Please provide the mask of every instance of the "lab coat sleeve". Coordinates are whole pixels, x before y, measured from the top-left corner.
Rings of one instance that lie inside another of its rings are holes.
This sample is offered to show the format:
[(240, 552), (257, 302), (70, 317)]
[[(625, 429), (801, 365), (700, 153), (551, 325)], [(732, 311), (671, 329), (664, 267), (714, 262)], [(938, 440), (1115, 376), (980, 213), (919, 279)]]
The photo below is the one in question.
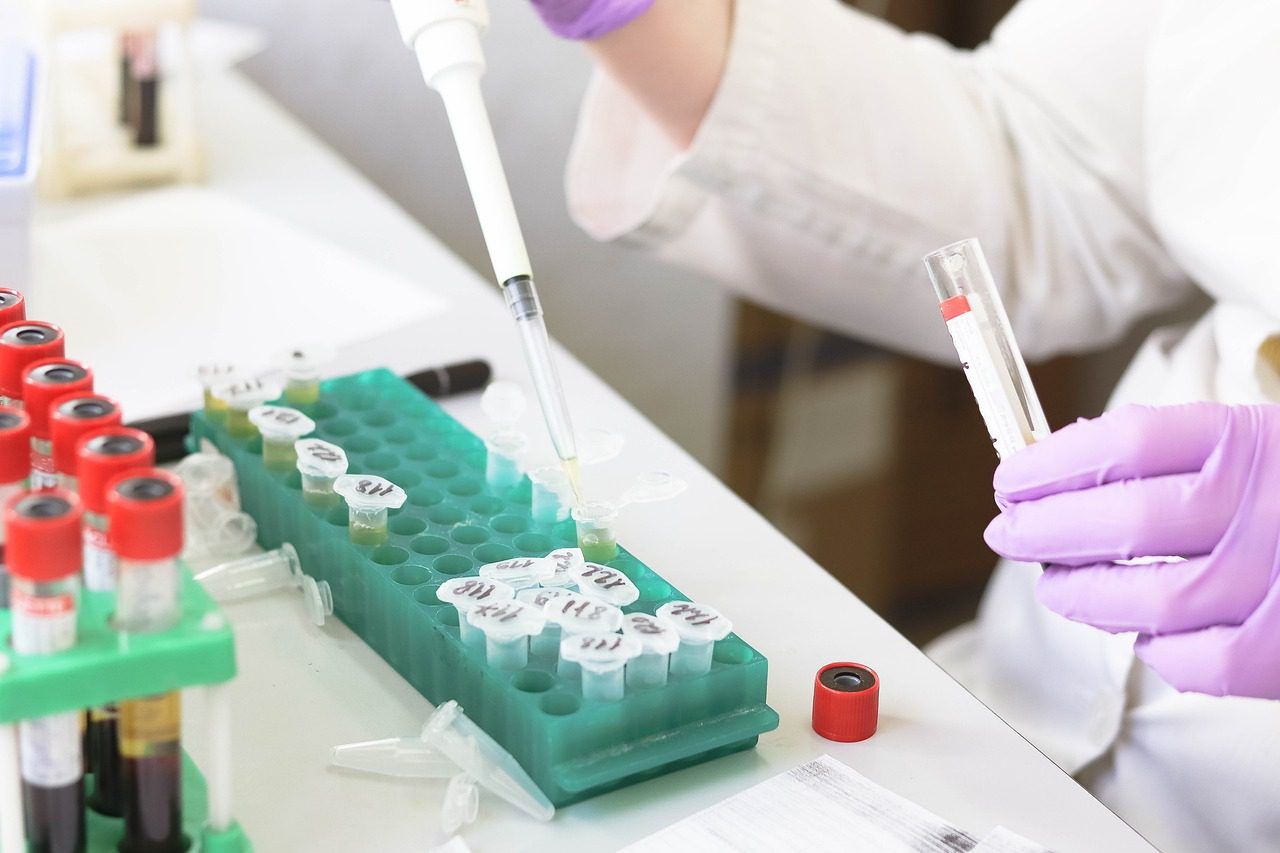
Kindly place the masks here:
[(959, 51), (930, 36), (910, 35), (831, 0), (737, 0), (730, 59), (716, 98), (691, 147), (679, 151), (619, 85), (597, 73), (584, 104), (566, 178), (570, 208), (577, 222), (599, 240), (623, 239), (705, 273), (748, 298), (879, 344), (946, 361), (954, 360), (920, 257), (941, 245), (973, 235), (981, 238), (1024, 352), (1033, 359), (1096, 347), (1115, 340), (1134, 320), (1179, 300), (1191, 288), (1154, 235), (1145, 210), (1142, 132), (1145, 52), (1162, 0), (1024, 0), (979, 51)]

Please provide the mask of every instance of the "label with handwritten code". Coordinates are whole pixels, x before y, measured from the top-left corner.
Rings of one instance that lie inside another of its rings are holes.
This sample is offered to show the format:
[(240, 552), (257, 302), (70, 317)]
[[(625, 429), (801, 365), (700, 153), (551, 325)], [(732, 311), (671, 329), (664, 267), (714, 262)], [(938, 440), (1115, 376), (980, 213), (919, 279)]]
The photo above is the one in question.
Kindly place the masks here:
[(303, 439), (295, 443), (295, 448), (299, 461), (299, 467), (306, 473), (313, 473), (323, 476), (337, 476), (347, 472), (348, 460), (344, 450), (338, 446), (319, 439)]
[(566, 633), (575, 634), (595, 632), (614, 632), (620, 627), (623, 615), (621, 610), (615, 606), (580, 593), (572, 593), (553, 600), (546, 605), (545, 613), (547, 618), (559, 624)]
[(649, 614), (641, 613), (632, 613), (625, 616), (622, 627), (623, 633), (636, 638), (640, 643), (645, 653), (660, 654), (669, 654), (678, 648), (680, 640), (675, 630), (664, 622)]
[(514, 598), (514, 590), (508, 585), (500, 581), (477, 578), (451, 578), (440, 585), (437, 591), (437, 597), (442, 601), (453, 605), (461, 610), (467, 610), (479, 604), (508, 601)]
[(587, 633), (567, 636), (561, 641), (561, 656), (569, 661), (578, 663), (588, 669), (596, 668), (607, 669), (620, 667), (629, 660), (641, 654), (641, 647), (639, 641), (628, 635), (612, 633)]
[(658, 619), (671, 625), (684, 641), (705, 642), (724, 638), (731, 630), (731, 622), (711, 607), (688, 602), (668, 602), (659, 608), (656, 615)]
[(315, 430), (315, 422), (298, 410), (280, 406), (263, 405), (253, 408), (249, 413), (249, 420), (265, 434), (277, 434), (298, 437)]
[(548, 560), (539, 558), (516, 558), (482, 565), (478, 574), (483, 578), (500, 580), (509, 584), (518, 589), (534, 586), (553, 573), (555, 568)]
[(530, 588), (521, 590), (517, 594), (517, 600), (541, 610), (552, 600), (568, 595), (569, 591), (559, 588)]
[(586, 561), (580, 548), (564, 548), (550, 552), (545, 558), (553, 568), (551, 575), (540, 582), (545, 587), (568, 587), (576, 584), (575, 573)]
[(583, 593), (620, 607), (633, 603), (640, 597), (639, 591), (632, 581), (620, 571), (594, 563), (586, 562), (578, 569), (574, 576), (579, 589)]
[(334, 484), (334, 490), (351, 504), (375, 508), (379, 507), (396, 508), (402, 506), (407, 498), (406, 492), (400, 487), (385, 478), (372, 475), (345, 475), (337, 478)]
[(518, 601), (510, 600), (478, 605), (470, 609), (467, 614), (468, 621), (475, 627), (483, 630), (488, 637), (501, 640), (508, 640), (539, 633), (545, 624), (545, 619), (540, 610)]

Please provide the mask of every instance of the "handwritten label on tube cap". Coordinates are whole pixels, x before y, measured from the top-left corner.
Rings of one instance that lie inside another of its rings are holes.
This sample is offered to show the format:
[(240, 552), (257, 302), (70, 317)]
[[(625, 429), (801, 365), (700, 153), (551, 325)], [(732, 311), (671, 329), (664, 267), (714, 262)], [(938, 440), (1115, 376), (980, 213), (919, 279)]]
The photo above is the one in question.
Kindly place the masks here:
[(344, 475), (337, 478), (334, 484), (334, 491), (343, 497), (350, 506), (373, 509), (380, 508), (400, 508), (408, 497), (403, 489), (384, 478), (372, 475)]
[(575, 572), (574, 579), (582, 593), (620, 607), (636, 602), (640, 595), (639, 590), (629, 578), (619, 571), (597, 564), (588, 562)]
[(248, 414), (249, 419), (265, 437), (295, 440), (315, 430), (316, 426), (314, 421), (298, 410), (287, 407), (267, 405), (261, 405), (250, 410)]
[(641, 645), (644, 653), (653, 654), (670, 654), (678, 648), (680, 641), (679, 635), (670, 625), (652, 615), (641, 613), (631, 613), (624, 617), (622, 628), (624, 634), (635, 638)]
[(534, 558), (520, 557), (483, 565), (479, 570), (479, 575), (483, 578), (500, 580), (518, 589), (535, 586), (554, 574), (555, 568), (546, 558)]
[(690, 602), (668, 602), (657, 610), (657, 618), (670, 625), (679, 635), (682, 642), (704, 643), (722, 639), (732, 631), (731, 622), (711, 607)]
[(474, 578), (450, 578), (441, 584), (436, 593), (440, 600), (454, 606), (460, 611), (465, 612), (478, 605), (505, 602), (513, 599), (516, 592), (504, 582)]
[(623, 615), (620, 609), (612, 605), (579, 593), (570, 593), (547, 603), (544, 611), (548, 620), (560, 625), (563, 631), (570, 634), (615, 632), (621, 626)]
[(575, 572), (585, 564), (585, 559), (580, 548), (564, 548), (550, 552), (545, 559), (553, 566), (553, 573), (541, 582), (544, 587), (567, 587), (576, 585)]
[(471, 625), (483, 631), (487, 637), (499, 640), (513, 640), (519, 637), (535, 635), (541, 632), (545, 624), (545, 618), (540, 609), (512, 600), (475, 605), (467, 611), (466, 618)]
[(560, 652), (563, 659), (580, 664), (584, 670), (595, 672), (605, 672), (621, 668), (630, 660), (640, 655), (642, 651), (640, 642), (633, 637), (627, 635), (614, 633), (588, 633), (567, 635), (561, 642)]
[(346, 473), (348, 469), (348, 461), (345, 451), (337, 445), (318, 439), (302, 439), (295, 442), (295, 451), (298, 458), (297, 467), (300, 472), (314, 476), (336, 478)]

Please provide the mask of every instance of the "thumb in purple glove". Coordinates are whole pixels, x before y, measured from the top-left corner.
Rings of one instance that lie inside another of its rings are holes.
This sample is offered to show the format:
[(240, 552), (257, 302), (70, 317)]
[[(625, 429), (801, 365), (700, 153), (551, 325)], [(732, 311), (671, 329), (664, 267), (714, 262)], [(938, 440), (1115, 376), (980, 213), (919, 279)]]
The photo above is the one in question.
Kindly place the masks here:
[(988, 527), (987, 541), (995, 551), (1014, 559), (1046, 563), (1036, 594), (1046, 606), (1062, 615), (1111, 632), (1138, 632), (1137, 654), (1176, 688), (1187, 691), (1280, 699), (1280, 406), (1227, 406), (1205, 403), (1165, 408), (1125, 407), (1091, 421), (1082, 421), (1007, 459), (998, 469), (994, 484), (1006, 510)]
[(550, 30), (561, 37), (580, 40), (597, 38), (624, 26), (648, 10), (655, 0), (532, 0), (534, 7)]

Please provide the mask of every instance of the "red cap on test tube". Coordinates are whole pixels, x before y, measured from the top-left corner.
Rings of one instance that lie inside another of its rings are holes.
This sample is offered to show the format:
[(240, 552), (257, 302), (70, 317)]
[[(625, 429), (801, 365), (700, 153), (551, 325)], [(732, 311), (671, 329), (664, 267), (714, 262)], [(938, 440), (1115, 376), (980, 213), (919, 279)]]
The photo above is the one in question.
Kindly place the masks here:
[(82, 564), (82, 507), (77, 497), (69, 491), (56, 490), (22, 493), (14, 496), (6, 503), (4, 511), (6, 567), (14, 577), (38, 583), (53, 582), (78, 574)]
[(65, 339), (60, 328), (50, 323), (24, 320), (0, 327), (0, 394), (11, 398), (20, 399), (22, 395), (22, 378), (26, 367), (35, 361), (48, 358), (60, 358), (64, 356)]
[(0, 287), (0, 327), (13, 322), (21, 321), (26, 318), (25, 307), (25, 300), (21, 292), (13, 288), (5, 287)]
[(163, 560), (177, 557), (183, 549), (183, 483), (175, 474), (159, 469), (134, 469), (114, 477), (107, 489), (108, 536), (112, 551), (122, 559), (144, 561)]
[(151, 468), (155, 463), (155, 449), (153, 440), (147, 433), (127, 427), (117, 426), (98, 430), (82, 437), (77, 446), (77, 465), (79, 492), (86, 511), (101, 515), (107, 513), (107, 488), (110, 481), (119, 474), (137, 468)]
[(30, 473), (30, 420), (23, 410), (0, 406), (0, 485), (17, 483), (27, 478)]
[(88, 433), (107, 427), (121, 425), (122, 413), (119, 403), (112, 399), (101, 395), (73, 393), (58, 398), (51, 403), (50, 432), (55, 470), (61, 474), (76, 476), (78, 469), (77, 449), (80, 438)]
[(59, 358), (39, 360), (28, 365), (24, 371), (22, 381), (24, 406), (30, 416), (32, 437), (46, 439), (50, 437), (51, 410), (53, 401), (70, 393), (91, 393), (93, 389), (93, 372), (81, 362)]

